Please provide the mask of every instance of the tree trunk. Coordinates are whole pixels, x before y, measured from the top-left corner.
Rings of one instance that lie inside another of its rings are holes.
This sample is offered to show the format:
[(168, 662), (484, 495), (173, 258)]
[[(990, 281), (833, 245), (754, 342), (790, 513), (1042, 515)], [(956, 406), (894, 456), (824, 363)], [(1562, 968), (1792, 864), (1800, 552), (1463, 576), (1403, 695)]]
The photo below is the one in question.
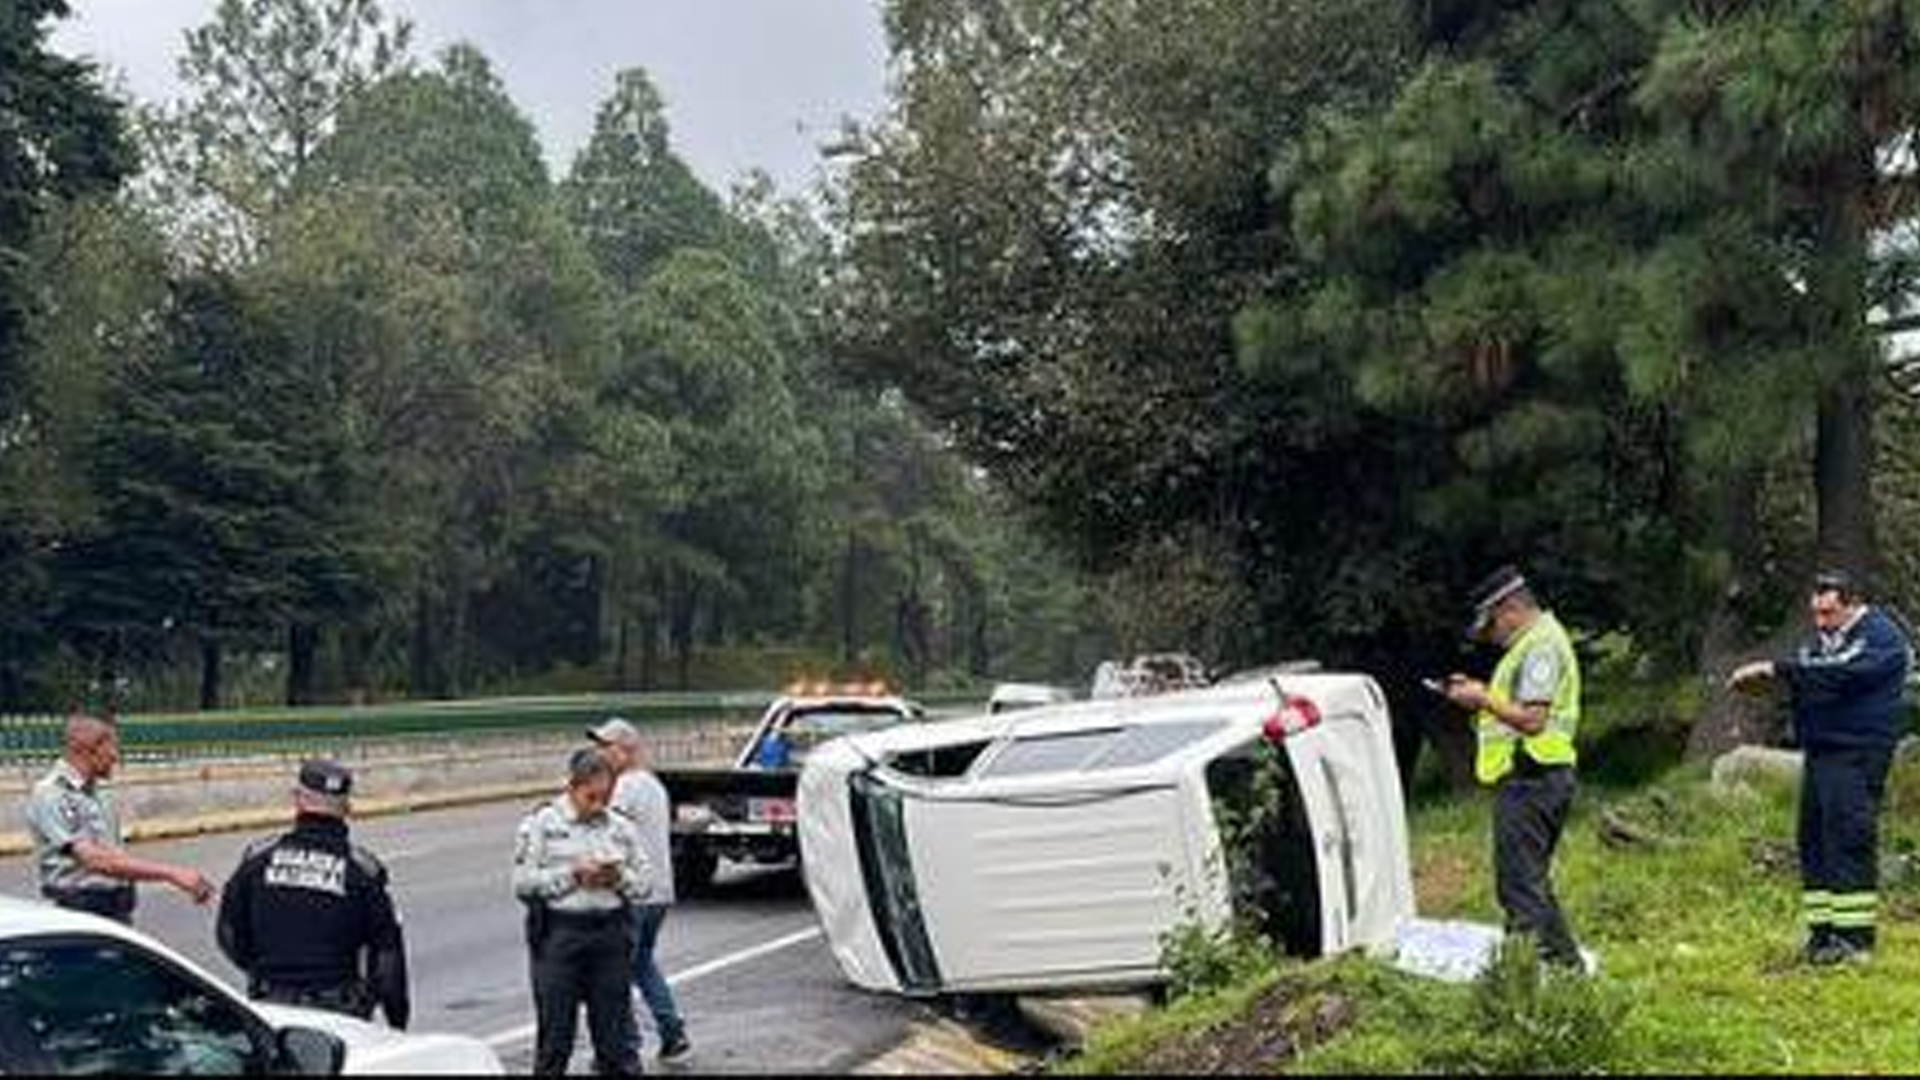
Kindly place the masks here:
[(98, 680), (99, 694), (98, 712), (102, 716), (110, 719), (119, 717), (122, 705), (121, 676), (124, 647), (124, 632), (119, 628), (115, 628), (107, 633), (101, 656)]
[(222, 698), (222, 669), (223, 647), (217, 638), (210, 634), (203, 634), (200, 638), (201, 664), (199, 688), (199, 707), (202, 711), (220, 709)]
[(661, 631), (661, 618), (658, 611), (664, 611), (664, 604), (657, 610), (646, 613), (642, 619), (641, 627), (640, 688), (644, 691), (657, 690), (659, 679), (659, 662)]
[(1881, 353), (1868, 326), (1869, 242), (1866, 203), (1878, 173), (1871, 141), (1862, 141), (1854, 152), (1836, 155), (1831, 183), (1826, 184), (1817, 259), (1811, 281), (1820, 316), (1815, 325), (1821, 347), (1839, 354), (1819, 398), (1815, 471), (1818, 514), (1818, 556), (1823, 565), (1847, 570), (1866, 582), (1879, 570), (1872, 488), (1873, 466), (1873, 386)]
[(989, 632), (988, 606), (982, 589), (981, 594), (977, 596), (970, 612), (970, 626), (968, 634), (968, 672), (976, 678), (985, 679), (991, 674), (992, 661)]
[(447, 689), (450, 697), (459, 697), (465, 692), (470, 676), (471, 635), (470, 630), (472, 598), (463, 581), (455, 583), (453, 590), (453, 614), (448, 652)]
[(1871, 581), (1878, 568), (1874, 505), (1872, 495), (1873, 433), (1873, 396), (1870, 382), (1864, 377), (1829, 388), (1820, 398), (1816, 458), (1816, 479), (1818, 510), (1818, 556), (1822, 567), (1838, 567), (1853, 573), (1860, 581)]
[(354, 705), (365, 705), (372, 700), (370, 668), (375, 634), (369, 627), (353, 626), (341, 630), (341, 651), (342, 681), (347, 701)]
[(319, 637), (318, 629), (310, 624), (296, 622), (289, 626), (287, 642), (288, 668), (286, 687), (286, 703), (291, 706), (301, 706), (313, 704), (315, 700), (316, 661)]
[(668, 581), (665, 574), (657, 571), (648, 576), (653, 601), (642, 616), (641, 663), (640, 681), (642, 690), (651, 691), (658, 688), (660, 675), (659, 670), (660, 648), (665, 614), (669, 609)]
[(694, 642), (697, 609), (698, 589), (682, 574), (679, 588), (675, 591), (670, 618), (670, 630), (677, 663), (677, 688), (684, 693), (691, 689), (691, 654)]
[(1778, 711), (1763, 699), (1724, 690), (1725, 677), (1742, 661), (1766, 654), (1774, 644), (1751, 646), (1747, 615), (1754, 602), (1751, 570), (1760, 563), (1758, 501), (1764, 475), (1763, 467), (1756, 465), (1744, 468), (1720, 487), (1716, 526), (1718, 543), (1728, 555), (1732, 573), (1707, 618), (1699, 649), (1700, 678), (1706, 683), (1708, 703), (1689, 736), (1686, 757), (1693, 759), (1710, 758), (1742, 744), (1777, 742), (1782, 731)]
[(839, 591), (839, 610), (841, 633), (841, 659), (843, 666), (851, 666), (859, 651), (857, 616), (859, 553), (859, 541), (850, 528), (847, 538)]
[(409, 652), (410, 689), (413, 696), (423, 698), (441, 696), (440, 667), (434, 624), (434, 607), (425, 584), (417, 586), (412, 633)]
[(623, 616), (618, 621), (616, 641), (615, 678), (615, 687), (623, 692), (631, 689), (629, 668), (631, 619)]

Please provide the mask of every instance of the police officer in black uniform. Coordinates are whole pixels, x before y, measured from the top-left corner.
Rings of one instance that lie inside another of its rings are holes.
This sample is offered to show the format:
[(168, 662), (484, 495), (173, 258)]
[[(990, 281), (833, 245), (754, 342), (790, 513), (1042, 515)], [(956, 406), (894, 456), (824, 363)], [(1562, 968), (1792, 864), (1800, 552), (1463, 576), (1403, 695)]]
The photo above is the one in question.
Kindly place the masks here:
[(352, 775), (333, 761), (315, 760), (303, 763), (294, 795), (297, 818), (293, 831), (250, 847), (223, 891), (217, 937), (223, 951), (248, 977), (248, 996), (266, 1002), (320, 1008), (370, 1020), (377, 1005), (393, 1028), (407, 1027), (410, 1005), (404, 938), (383, 864), (365, 849), (351, 843), (347, 821)]

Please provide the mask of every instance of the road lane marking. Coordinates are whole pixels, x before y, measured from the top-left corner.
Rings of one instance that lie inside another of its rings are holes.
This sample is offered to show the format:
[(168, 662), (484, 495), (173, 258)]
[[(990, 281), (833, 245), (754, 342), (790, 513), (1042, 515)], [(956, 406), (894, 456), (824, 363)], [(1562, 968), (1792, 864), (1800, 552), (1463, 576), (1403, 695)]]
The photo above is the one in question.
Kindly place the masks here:
[[(668, 985), (676, 989), (710, 976), (751, 962), (795, 946), (821, 938), (824, 934), (821, 928), (813, 927), (704, 963), (667, 977)], [(537, 1024), (529, 1023), (483, 1038), (490, 1047), (503, 1048), (525, 1042), (537, 1033)]]

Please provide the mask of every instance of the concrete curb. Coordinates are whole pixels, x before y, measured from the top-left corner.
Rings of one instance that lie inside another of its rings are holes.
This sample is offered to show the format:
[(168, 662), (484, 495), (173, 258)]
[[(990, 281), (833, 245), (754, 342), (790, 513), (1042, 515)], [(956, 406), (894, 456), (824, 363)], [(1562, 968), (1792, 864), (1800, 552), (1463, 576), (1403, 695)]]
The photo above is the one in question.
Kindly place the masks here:
[[(246, 830), (267, 830), (291, 824), (291, 808), (261, 808), (213, 813), (182, 818), (165, 818), (131, 824), (125, 829), (129, 845)], [(356, 801), (352, 812), (356, 820), (490, 803), (520, 798), (532, 798), (558, 790), (555, 780), (488, 786), (399, 797)], [(0, 834), (0, 858), (32, 853), (32, 842), (26, 833)]]
[(1096, 1028), (1113, 1020), (1141, 1015), (1151, 1009), (1151, 1000), (1144, 995), (1112, 995), (1070, 998), (1044, 997), (1021, 997), (1017, 1004), (1022, 1017), (1030, 1024), (1065, 1046), (1076, 1049), (1083, 1048)]
[(951, 1020), (920, 1021), (900, 1045), (855, 1068), (852, 1074), (873, 1076), (1010, 1074), (1020, 1071), (1029, 1061), (1020, 1055), (980, 1041), (965, 1027)]

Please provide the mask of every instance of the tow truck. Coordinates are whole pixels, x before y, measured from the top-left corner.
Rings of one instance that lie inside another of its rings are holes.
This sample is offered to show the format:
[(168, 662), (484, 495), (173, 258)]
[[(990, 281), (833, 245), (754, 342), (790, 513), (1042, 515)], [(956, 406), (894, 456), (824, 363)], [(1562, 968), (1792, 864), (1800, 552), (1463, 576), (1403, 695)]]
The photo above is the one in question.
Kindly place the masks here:
[(770, 704), (730, 764), (662, 769), (658, 773), (672, 804), (671, 850), (676, 887), (692, 894), (710, 886), (723, 858), (736, 863), (771, 865), (795, 862), (800, 856), (795, 805), (800, 771), (811, 752), (822, 743), (847, 735), (867, 733), (927, 718), (923, 707), (894, 693), (882, 683), (835, 684), (796, 683)]

